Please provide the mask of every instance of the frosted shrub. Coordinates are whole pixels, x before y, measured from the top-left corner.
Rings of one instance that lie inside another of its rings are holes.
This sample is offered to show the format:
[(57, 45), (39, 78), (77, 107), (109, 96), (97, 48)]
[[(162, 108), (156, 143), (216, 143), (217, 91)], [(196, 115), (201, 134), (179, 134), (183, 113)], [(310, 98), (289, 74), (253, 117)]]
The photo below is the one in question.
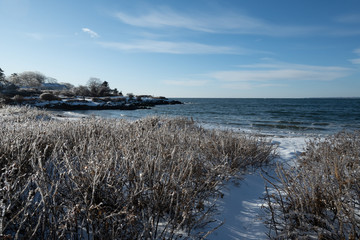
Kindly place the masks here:
[(294, 168), (286, 168), (279, 166), (277, 170), (278, 180), (270, 182), (272, 186), (272, 190), (268, 189), (267, 195), (268, 205), (267, 209), (270, 217), (268, 222), (270, 231), (270, 237), (276, 239), (296, 239), (303, 238), (307, 239), (311, 237), (318, 239), (360, 239), (360, 132), (348, 133), (342, 132), (322, 140), (314, 140), (309, 142), (303, 154), (298, 157), (298, 167)]
[(240, 173), (252, 166), (256, 167), (267, 163), (273, 156), (273, 146), (266, 141), (225, 131), (206, 130), (186, 119), (147, 118), (133, 122), (122, 120), (86, 119), (75, 121), (58, 121), (38, 119), (31, 120), (18, 122), (0, 122), (0, 160), (1, 168), (0, 183), (1, 209), (0, 235), (17, 239), (101, 239), (167, 239), (178, 238), (182, 234), (189, 237), (200, 237), (206, 234), (194, 236), (192, 230), (207, 223), (214, 206), (208, 199), (219, 197), (223, 180)]
[(24, 101), (24, 97), (20, 95), (15, 95), (13, 98), (14, 101), (19, 102), (23, 102)]
[(53, 95), (55, 94), (49, 93), (43, 93), (40, 95), (40, 99), (46, 101), (61, 100), (61, 98), (58, 98), (60, 97)]
[[(42, 110), (41, 110), (27, 106), (12, 106), (6, 105), (1, 108), (0, 115), (0, 121), (3, 124), (7, 123), (8, 127), (12, 125), (15, 129), (17, 125), (17, 123), (28, 123), (32, 125), (37, 123), (31, 121), (37, 121), (48, 120), (52, 119), (52, 114), (49, 112)], [(21, 126), (22, 129), (25, 126)], [(0, 122), (0, 126), (2, 126), (1, 124)], [(48, 124), (47, 122), (44, 123)]]

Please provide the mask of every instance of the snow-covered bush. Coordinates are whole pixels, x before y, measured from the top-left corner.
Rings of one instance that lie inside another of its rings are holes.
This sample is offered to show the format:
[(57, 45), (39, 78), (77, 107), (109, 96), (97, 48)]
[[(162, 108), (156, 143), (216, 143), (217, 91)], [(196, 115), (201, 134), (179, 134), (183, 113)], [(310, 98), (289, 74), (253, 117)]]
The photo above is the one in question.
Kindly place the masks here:
[(280, 165), (277, 170), (278, 178), (277, 182), (274, 180), (268, 182), (272, 185), (268, 189), (266, 197), (268, 204), (267, 208), (269, 215), (268, 223), (270, 231), (269, 234), (271, 238), (278, 239), (360, 239), (360, 132), (343, 132), (322, 140), (318, 139), (308, 142), (303, 154), (298, 157), (298, 167), (286, 168)]
[(91, 93), (89, 89), (88, 88), (88, 87), (80, 85), (81, 86), (75, 87), (73, 88), (72, 91), (74, 94), (74, 95), (79, 96), (91, 96)]
[(43, 93), (40, 95), (40, 99), (44, 101), (50, 101), (57, 100), (61, 100), (61, 98), (58, 98), (60, 97), (53, 95), (55, 94), (49, 93)]
[(30, 71), (26, 71), (19, 74), (12, 74), (8, 79), (10, 82), (20, 87), (28, 87), (37, 88), (39, 87), (45, 82), (46, 76), (41, 73), (37, 72)]
[[(245, 171), (248, 167), (264, 165), (271, 159), (274, 149), (272, 145), (257, 138), (226, 131), (206, 130), (186, 119), (147, 118), (132, 122), (124, 120), (86, 119), (75, 121), (58, 121), (41, 118), (34, 118), (29, 109), (25, 109), (20, 116), (31, 116), (31, 120), (11, 121), (12, 113), (7, 121), (0, 121), (0, 171), (1, 220), (0, 233), (3, 237), (29, 239), (173, 239), (181, 235), (194, 237), (192, 229), (206, 224), (213, 209), (210, 198), (220, 197), (220, 189), (225, 179)], [(16, 108), (17, 112), (24, 108)], [(36, 115), (41, 115), (38, 109)]]
[(15, 95), (13, 98), (14, 101), (19, 102), (23, 102), (24, 101), (24, 97), (20, 95)]

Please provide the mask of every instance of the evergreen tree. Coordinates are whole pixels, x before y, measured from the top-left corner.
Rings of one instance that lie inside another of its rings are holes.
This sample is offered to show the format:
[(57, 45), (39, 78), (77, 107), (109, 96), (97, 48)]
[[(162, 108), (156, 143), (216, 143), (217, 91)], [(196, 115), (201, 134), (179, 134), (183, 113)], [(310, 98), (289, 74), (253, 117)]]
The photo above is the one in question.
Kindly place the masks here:
[(4, 82), (5, 80), (5, 76), (4, 72), (0, 67), (0, 82)]

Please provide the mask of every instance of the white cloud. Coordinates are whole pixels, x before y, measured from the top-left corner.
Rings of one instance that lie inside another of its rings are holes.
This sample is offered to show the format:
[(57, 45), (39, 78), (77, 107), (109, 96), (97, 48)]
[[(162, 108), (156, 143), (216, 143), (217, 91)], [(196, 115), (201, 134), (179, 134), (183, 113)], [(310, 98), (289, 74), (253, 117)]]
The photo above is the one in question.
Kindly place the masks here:
[(205, 86), (211, 82), (212, 85), (217, 84), (222, 88), (237, 90), (245, 90), (274, 87), (285, 87), (293, 81), (330, 81), (343, 78), (351, 74), (353, 69), (336, 66), (322, 66), (310, 65), (296, 64), (280, 62), (276, 62), (272, 60), (268, 63), (258, 64), (240, 65), (238, 69), (233, 71), (217, 71), (194, 76), (194, 78), (169, 80), (163, 82), (164, 84), (176, 86), (188, 86), (192, 87), (201, 86)]
[(159, 53), (182, 54), (250, 54), (256, 52), (255, 50), (236, 48), (224, 46), (220, 46), (210, 45), (192, 42), (175, 42), (167, 41), (145, 40), (138, 40), (133, 42), (128, 43), (118, 42), (99, 42), (100, 45), (104, 47), (124, 51), (146, 52)]
[(189, 79), (191, 80), (167, 80), (163, 82), (167, 85), (180, 86), (191, 86), (189, 87), (205, 86), (208, 82), (208, 80), (193, 80)]
[(340, 67), (334, 66), (318, 66), (306, 65), (283, 63), (276, 63), (272, 64), (263, 64), (245, 65), (239, 66), (245, 69), (230, 71), (220, 71), (209, 73), (208, 76), (217, 80), (225, 82), (267, 82), (280, 80), (285, 81), (291, 81), (295, 80), (300, 81), (308, 80), (323, 81), (329, 81), (337, 79), (348, 76), (351, 72), (351, 69), (347, 68)]
[(49, 33), (44, 33), (30, 32), (28, 33), (24, 33), (24, 37), (25, 36), (33, 40), (42, 41), (44, 40), (57, 39), (66, 37), (64, 35)]
[(224, 10), (206, 14), (202, 12), (180, 13), (168, 7), (157, 7), (139, 14), (131, 14), (124, 12), (118, 12), (113, 15), (124, 23), (129, 25), (146, 28), (164, 29), (169, 28), (178, 28), (196, 31), (212, 33), (219, 33), (242, 34), (268, 36), (284, 37), (324, 35), (329, 36), (340, 36), (338, 37), (360, 35), (360, 30), (353, 24), (360, 23), (360, 15), (348, 15), (340, 16), (334, 19), (337, 22), (347, 24), (346, 28), (343, 26), (335, 26), (334, 24), (322, 25), (296, 25), (289, 23), (277, 23), (239, 13), (235, 13), (230, 10), (226, 11)]
[(133, 16), (120, 12), (116, 13), (116, 17), (123, 22), (130, 25), (141, 27), (161, 28), (162, 27), (173, 27), (186, 28), (194, 30), (203, 31), (212, 31), (210, 28), (196, 19), (190, 18), (177, 13), (168, 8), (163, 8), (159, 10), (155, 10), (147, 14), (139, 16)]
[(345, 15), (339, 16), (335, 19), (337, 22), (351, 24), (355, 24), (360, 23), (360, 14), (347, 14), (349, 15)]
[(260, 88), (277, 87), (281, 87), (288, 86), (285, 84), (274, 84), (272, 83), (262, 84), (247, 82), (233, 82), (231, 83), (227, 83), (222, 85), (222, 88), (232, 89), (241, 90), (248, 90), (256, 88)]
[(204, 32), (221, 33), (253, 34), (258, 35), (283, 36), (294, 36), (312, 34), (316, 34), (323, 28), (311, 26), (297, 26), (273, 24), (260, 19), (244, 15), (227, 12), (219, 13), (211, 15), (210, 14), (206, 15), (202, 14), (187, 15), (176, 12), (169, 8), (159, 8), (140, 15), (132, 15), (121, 12), (116, 13), (115, 16), (122, 22), (133, 26), (149, 28), (160, 28), (173, 27)]
[(163, 81), (163, 84), (175, 86), (188, 86), (190, 87), (205, 86), (211, 83), (211, 85), (216, 85), (221, 88), (236, 90), (246, 90), (263, 88), (284, 87), (288, 86), (293, 81), (331, 81), (345, 77), (352, 73), (353, 69), (336, 66), (320, 66), (312, 65), (296, 64), (281, 62), (277, 62), (267, 58), (268, 63), (241, 65), (239, 65), (237, 70), (229, 71), (217, 71), (204, 74), (195, 75), (192, 77), (185, 79), (178, 79)]
[(277, 70), (267, 70), (245, 71), (230, 71), (216, 72), (212, 74), (212, 78), (213, 77), (219, 80), (226, 81), (258, 81), (281, 80), (319, 80), (324, 81), (329, 80), (333, 80), (347, 75), (342, 72), (334, 71), (329, 72), (308, 70), (288, 69), (279, 69)]
[(360, 58), (356, 58), (358, 59), (350, 59), (349, 61), (353, 64), (360, 64)]
[(222, 85), (222, 88), (238, 90), (249, 90), (254, 88), (255, 86), (252, 84), (244, 82), (245, 83), (230, 83)]
[(360, 48), (356, 49), (353, 51), (353, 52), (359, 55), (360, 55)]
[[(360, 58), (355, 58), (357, 59), (349, 59), (349, 61), (353, 64), (360, 64)], [(354, 54), (360, 55), (360, 48), (358, 48), (354, 50), (353, 53), (356, 53)]]
[(39, 33), (28, 33), (25, 35), (31, 38), (31, 39), (40, 41), (44, 39), (44, 35)]
[(98, 38), (99, 36), (97, 33), (92, 30), (88, 28), (82, 28), (82, 31), (85, 33), (89, 34), (91, 38)]

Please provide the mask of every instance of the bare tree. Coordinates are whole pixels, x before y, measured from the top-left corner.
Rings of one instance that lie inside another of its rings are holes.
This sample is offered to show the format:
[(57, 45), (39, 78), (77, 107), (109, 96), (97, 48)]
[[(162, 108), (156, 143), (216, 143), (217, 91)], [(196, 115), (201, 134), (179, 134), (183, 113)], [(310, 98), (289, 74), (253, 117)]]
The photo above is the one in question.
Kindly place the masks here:
[(65, 85), (68, 90), (75, 88), (74, 87), (74, 85), (70, 83), (61, 82), (60, 84), (64, 85), (64, 87)]
[(99, 78), (93, 77), (89, 78), (89, 79), (87, 83), (87, 86), (90, 88), (94, 87), (98, 87), (101, 86), (102, 82)]
[(8, 77), (7, 78), (8, 81), (14, 84), (18, 83), (19, 81), (19, 77), (17, 73), (14, 73), (12, 74)]
[(102, 81), (98, 78), (97, 78), (91, 77), (93, 78), (90, 78), (87, 84), (88, 87), (92, 96), (94, 97), (98, 97), (105, 96), (109, 95), (111, 90), (107, 81)]
[(9, 79), (10, 82), (18, 86), (29, 87), (38, 87), (42, 85), (45, 81), (46, 78), (44, 74), (37, 72), (28, 71), (18, 74), (15, 73), (11, 75), (11, 76)]
[(57, 79), (50, 77), (46, 77), (44, 82), (47, 83), (54, 84), (58, 83)]
[(85, 98), (85, 96), (89, 96), (90, 95), (90, 91), (89, 91), (88, 87), (81, 85), (77, 87), (75, 87), (71, 90), (73, 91), (75, 95), (79, 96), (83, 96), (81, 97)]

